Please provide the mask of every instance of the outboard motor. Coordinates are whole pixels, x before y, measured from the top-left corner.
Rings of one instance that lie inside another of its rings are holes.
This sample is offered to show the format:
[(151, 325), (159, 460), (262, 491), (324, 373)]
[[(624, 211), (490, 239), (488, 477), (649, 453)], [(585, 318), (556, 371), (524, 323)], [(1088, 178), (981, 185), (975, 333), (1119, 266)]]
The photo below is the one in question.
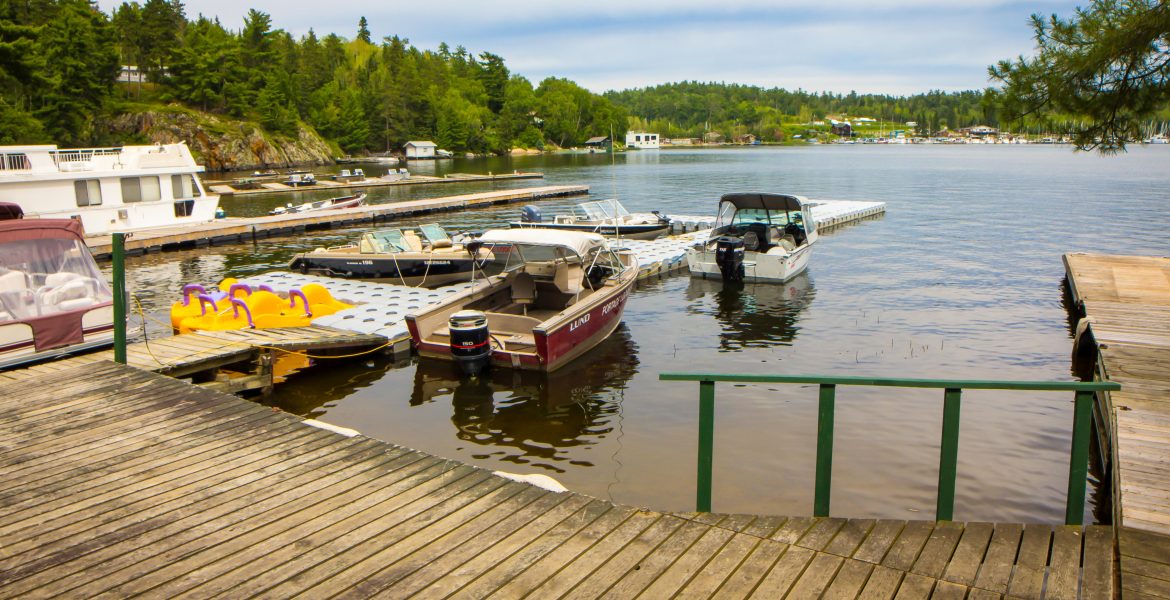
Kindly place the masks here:
[(528, 223), (539, 223), (542, 221), (542, 217), (539, 207), (532, 205), (527, 205), (521, 208), (521, 222)]
[(652, 210), (651, 213), (656, 216), (661, 224), (668, 224), (672, 221), (668, 216), (664, 215), (658, 210)]
[(451, 352), (455, 361), (466, 375), (475, 376), (490, 365), (491, 350), (489, 332), (486, 315), (482, 311), (462, 310), (451, 315), (448, 320)]
[(741, 238), (726, 236), (717, 238), (716, 255), (716, 263), (720, 270), (723, 281), (741, 281), (744, 277), (744, 244)]

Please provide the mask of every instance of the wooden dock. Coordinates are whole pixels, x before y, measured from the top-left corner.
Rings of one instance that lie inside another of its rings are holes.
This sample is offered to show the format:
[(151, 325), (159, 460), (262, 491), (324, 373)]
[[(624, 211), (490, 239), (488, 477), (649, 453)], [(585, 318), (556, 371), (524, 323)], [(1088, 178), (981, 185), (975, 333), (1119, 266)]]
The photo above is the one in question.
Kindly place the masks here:
[[(380, 335), (359, 333), (326, 327), (312, 326), (295, 328), (217, 331), (202, 331), (141, 342), (127, 346), (127, 364), (138, 369), (189, 380), (202, 386), (224, 392), (235, 393), (253, 390), (268, 391), (275, 381), (273, 366), (279, 358), (288, 353), (307, 353), (318, 355), (353, 353), (387, 345), (388, 339)], [(97, 364), (113, 360), (113, 349), (48, 362), (40, 363), (23, 369), (0, 372), (0, 383), (23, 381), (71, 370), (79, 366)]]
[(299, 187), (290, 186), (279, 182), (263, 182), (259, 187), (251, 189), (239, 189), (231, 186), (231, 182), (223, 181), (208, 181), (207, 185), (212, 192), (225, 196), (242, 196), (246, 195), (312, 191), (329, 189), (336, 190), (456, 183), (481, 182), (489, 182), (530, 179), (540, 179), (544, 177), (543, 173), (535, 172), (517, 172), (512, 173), (488, 174), (453, 173), (441, 177), (410, 174), (408, 178), (390, 181), (373, 178), (368, 178), (360, 181), (340, 182), (327, 179), (318, 180), (315, 185)]
[[(444, 212), (500, 204), (533, 201), (548, 198), (587, 194), (590, 187), (582, 185), (530, 187), (445, 197), (379, 204), (301, 214), (292, 214), (246, 218), (229, 218), (207, 223), (153, 229), (133, 233), (126, 242), (126, 250), (130, 254), (231, 243), (253, 242), (268, 237), (299, 234), (307, 231), (359, 225), (371, 225), (383, 221), (437, 212)], [(87, 243), (96, 258), (109, 258), (112, 251), (112, 238), (108, 235), (87, 237)]]
[(1110, 528), (767, 517), (745, 515), (669, 514), (614, 504), (578, 494), (550, 492), (476, 468), (361, 436), (332, 432), (285, 413), (139, 369), (101, 361), (0, 384), (0, 598), (236, 597), (617, 598), (997, 598), (1112, 599)]
[(1069, 285), (1075, 304), (1081, 312), (1075, 343), (1078, 355), (1092, 359), (1098, 378), (1123, 384), (1121, 391), (1103, 395), (1097, 419), (1112, 460), (1108, 466), (1112, 480), (1114, 521), (1117, 530), (1123, 598), (1170, 598), (1170, 258), (1154, 257), (1069, 254), (1064, 257)]

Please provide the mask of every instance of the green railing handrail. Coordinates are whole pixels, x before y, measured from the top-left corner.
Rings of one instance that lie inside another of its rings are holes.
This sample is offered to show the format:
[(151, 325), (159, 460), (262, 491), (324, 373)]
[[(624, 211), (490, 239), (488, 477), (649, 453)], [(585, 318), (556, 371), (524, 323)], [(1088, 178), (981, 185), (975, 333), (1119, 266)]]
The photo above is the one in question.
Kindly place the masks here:
[(836, 386), (903, 387), (944, 389), (943, 421), (936, 507), (936, 521), (952, 520), (956, 482), (961, 396), (963, 389), (1031, 391), (1074, 391), (1075, 395), (1073, 434), (1070, 452), (1068, 491), (1066, 498), (1066, 525), (1082, 525), (1094, 394), (1099, 391), (1118, 391), (1122, 386), (1113, 382), (1077, 382), (919, 379), (790, 375), (766, 375), (699, 373), (661, 373), (658, 379), (669, 381), (695, 381), (700, 383), (699, 447), (696, 504), (699, 512), (711, 512), (714, 428), (714, 386), (715, 382), (813, 384), (819, 385), (819, 398), (814, 517), (828, 517), (830, 505)]

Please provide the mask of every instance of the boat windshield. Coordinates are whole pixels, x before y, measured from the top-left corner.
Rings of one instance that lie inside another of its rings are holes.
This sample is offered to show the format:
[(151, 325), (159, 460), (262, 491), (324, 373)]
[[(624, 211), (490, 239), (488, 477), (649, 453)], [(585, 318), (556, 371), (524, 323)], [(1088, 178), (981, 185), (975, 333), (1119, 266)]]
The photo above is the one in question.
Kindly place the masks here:
[(425, 238), (432, 246), (436, 244), (436, 242), (450, 242), (450, 237), (440, 225), (436, 224), (426, 224), (418, 226), (419, 228)]
[(622, 205), (615, 200), (600, 201), (583, 203), (576, 207), (578, 213), (588, 220), (605, 220), (617, 217), (629, 216), (631, 214)]
[(729, 226), (754, 223), (759, 223), (783, 227), (791, 223), (803, 226), (803, 216), (800, 210), (787, 211), (783, 210), (770, 211), (762, 208), (746, 208), (737, 210), (731, 202), (725, 202), (721, 204), (719, 214), (717, 218), (715, 229), (720, 231), (724, 230)]
[(33, 239), (0, 243), (0, 323), (53, 315), (82, 309), (112, 301), (112, 294), (87, 247), (79, 240), (52, 238)]
[(375, 253), (382, 253), (405, 252), (409, 250), (409, 246), (404, 238), (403, 232), (399, 229), (387, 229), (368, 233), (364, 236), (369, 243), (370, 252)]

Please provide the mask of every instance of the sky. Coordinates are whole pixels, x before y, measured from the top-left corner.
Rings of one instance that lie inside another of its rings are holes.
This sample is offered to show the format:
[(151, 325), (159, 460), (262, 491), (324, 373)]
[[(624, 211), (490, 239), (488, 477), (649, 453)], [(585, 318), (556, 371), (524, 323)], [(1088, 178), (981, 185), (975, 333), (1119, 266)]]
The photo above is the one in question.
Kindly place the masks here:
[[(473, 53), (488, 51), (503, 56), (509, 69), (537, 83), (548, 76), (566, 77), (594, 91), (643, 87), (681, 80), (714, 81), (820, 91), (907, 95), (934, 90), (955, 91), (988, 87), (987, 66), (1000, 60), (1034, 52), (1030, 14), (1070, 16), (1079, 3), (1066, 0), (834, 0), (492, 0), (387, 1), (349, 0), (185, 0), (188, 17), (217, 16), (226, 27), (238, 30), (249, 7), (272, 14), (273, 25), (299, 38), (311, 28), (320, 36), (332, 32), (352, 39), (360, 16), (366, 16), (374, 39), (397, 34), (422, 49), (432, 49), (445, 41), (453, 48), (461, 44)], [(121, 1), (99, 0), (100, 6), (109, 13)]]

